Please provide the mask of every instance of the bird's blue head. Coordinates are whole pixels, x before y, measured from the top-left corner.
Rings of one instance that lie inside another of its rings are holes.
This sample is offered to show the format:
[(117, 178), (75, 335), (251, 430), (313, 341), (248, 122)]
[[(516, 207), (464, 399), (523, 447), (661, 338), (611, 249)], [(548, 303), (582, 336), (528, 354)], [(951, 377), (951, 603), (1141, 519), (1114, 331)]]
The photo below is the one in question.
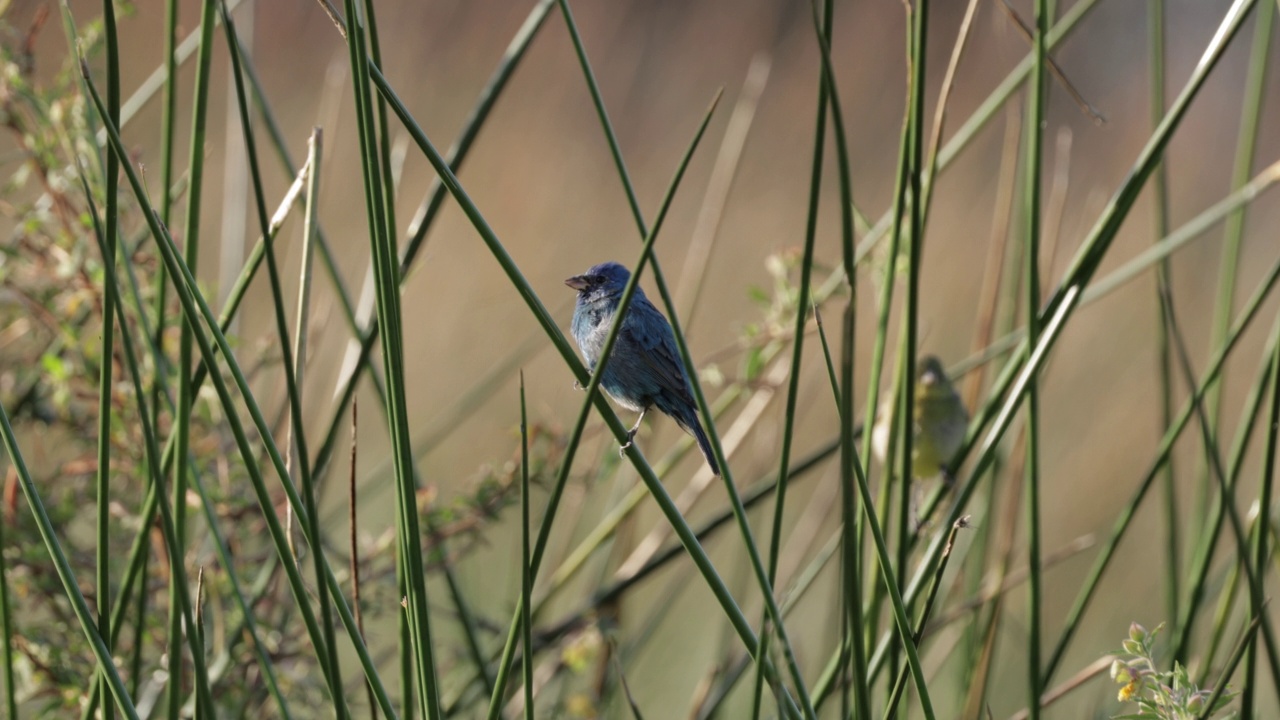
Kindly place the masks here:
[(593, 266), (584, 273), (564, 280), (566, 285), (578, 291), (578, 303), (588, 303), (621, 295), (630, 277), (630, 271), (621, 264), (610, 261)]

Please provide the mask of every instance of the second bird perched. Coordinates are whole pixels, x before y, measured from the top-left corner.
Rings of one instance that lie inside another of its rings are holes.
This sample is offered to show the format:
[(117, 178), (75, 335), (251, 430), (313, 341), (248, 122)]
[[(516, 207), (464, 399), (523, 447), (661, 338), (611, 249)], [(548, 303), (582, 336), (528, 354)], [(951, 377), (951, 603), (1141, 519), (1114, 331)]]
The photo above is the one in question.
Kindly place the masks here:
[[(968, 427), (968, 414), (963, 402), (955, 390), (938, 358), (931, 355), (920, 358), (916, 370), (915, 404), (913, 413), (912, 474), (919, 479), (927, 479), (945, 471), (963, 443)], [(889, 436), (889, 422), (893, 416), (893, 412), (882, 412), (873, 431), (873, 448), (881, 461), (885, 463)]]
[[(600, 384), (619, 405), (641, 414), (628, 437), (634, 437), (646, 412), (654, 406), (670, 417), (695, 438), (713, 473), (719, 476), (719, 469), (707, 438), (698, 420), (696, 407), (670, 324), (638, 286), (628, 308)], [(570, 330), (592, 373), (600, 361), (605, 342), (630, 274), (629, 270), (616, 262), (605, 262), (592, 267), (584, 273), (565, 280), (565, 284), (579, 292)]]

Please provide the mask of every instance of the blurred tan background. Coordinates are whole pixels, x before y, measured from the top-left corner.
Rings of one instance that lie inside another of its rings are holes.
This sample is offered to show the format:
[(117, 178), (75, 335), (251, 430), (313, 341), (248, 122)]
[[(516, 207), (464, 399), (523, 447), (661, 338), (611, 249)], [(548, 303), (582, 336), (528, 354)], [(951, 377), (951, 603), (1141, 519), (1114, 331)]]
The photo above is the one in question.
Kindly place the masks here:
[[(769, 61), (769, 73), (723, 215), (698, 307), (683, 323), (698, 362), (719, 355), (721, 370), (735, 376), (740, 359), (724, 353), (760, 315), (747, 289), (769, 285), (765, 257), (802, 246), (819, 65), (808, 2), (733, 0), (702, 2), (580, 0), (572, 5), (646, 216), (650, 220), (709, 99), (722, 86), (726, 95), (671, 211), (656, 250), (672, 286), (680, 276), (718, 146), (753, 57)], [(605, 259), (634, 263), (639, 238), (562, 19), (553, 12), (495, 110), (459, 177), (529, 281), (567, 329), (572, 295), (561, 280)], [(1047, 550), (1110, 526), (1148, 465), (1158, 436), (1152, 277), (1150, 273), (1074, 318), (1044, 382), (1043, 468)], [(1145, 2), (1104, 0), (1053, 54), (1082, 95), (1108, 118), (1095, 126), (1053, 82), (1046, 131), (1046, 172), (1070, 173), (1053, 257), (1044, 259), (1045, 286), (1050, 288), (1150, 134)], [(414, 436), (430, 431), (474, 381), (540, 329), (464, 216), (449, 201), (404, 287), (405, 345)], [(369, 251), (345, 45), (317, 3), (304, 0), (244, 3), (236, 12), (273, 109), (299, 163), (312, 125), (325, 127), (321, 218), (354, 299), (365, 280)], [(439, 149), (447, 149), (532, 2), (436, 0), (377, 4), (386, 75)], [(968, 353), (994, 211), (1004, 125), (1021, 120), (1001, 110), (938, 182), (927, 237), (921, 320), (924, 349), (955, 363)], [(875, 220), (890, 204), (905, 91), (904, 13), (897, 0), (837, 3), (834, 58), (851, 147), (855, 204)], [(1173, 228), (1227, 194), (1252, 22), (1247, 23), (1168, 149)], [(1057, 677), (1061, 679), (1116, 646), (1131, 619), (1153, 626), (1166, 619), (1160, 589), (1162, 526), (1151, 498)], [(249, 246), (258, 233), (248, 188), (226, 165), (240, 150), (225, 44), (217, 35), (200, 274), (212, 289), (226, 276), (218, 267), (228, 242)], [(692, 580), (676, 605), (709, 614), (704, 643), (689, 642), (688, 628), (672, 627), (629, 667), (628, 679), (656, 718), (683, 710), (708, 662), (730, 641), (701, 583)], [(515, 374), (506, 386), (419, 463), (424, 479), (446, 497), (465, 491), (485, 467), (505, 463), (516, 453), (518, 408)], [(983, 0), (956, 80), (946, 138), (1029, 50), (995, 0)], [(1217, 227), (1173, 259), (1175, 299), (1199, 369), (1205, 360), (1221, 233)], [(321, 434), (348, 334), (326, 279), (314, 287), (312, 364), (305, 384), (310, 431)], [(465, 588), (489, 617), (504, 621), (518, 586), (518, 525), (505, 522), (459, 571)], [(1229, 4), (1226, 0), (1168, 2), (1168, 99), (1176, 96)], [(524, 366), (532, 421), (568, 426), (580, 401), (564, 364), (538, 339)], [(834, 436), (836, 423), (817, 343), (807, 345), (797, 455)], [(126, 95), (160, 63), (161, 7), (148, 1), (121, 25)], [(1269, 195), (1250, 206), (1241, 266), (1243, 297), (1275, 258), (1280, 202)], [(965, 2), (931, 4), (926, 117), (932, 114)], [(1008, 622), (991, 699), (996, 717), (1023, 707), (1022, 628)], [(832, 584), (793, 631), (806, 672), (814, 675), (830, 650)], [(733, 465), (744, 484), (776, 468), (781, 394)], [(1231, 365), (1223, 416), (1229, 436), (1276, 304), (1274, 300)], [(1091, 551), (1050, 571), (1045, 615), (1052, 638), (1093, 556)], [(396, 200), (400, 237), (434, 175), (410, 143)], [(370, 479), (387, 454), (384, 423), (368, 390), (361, 392), (361, 470)], [(817, 257), (827, 264), (840, 257), (836, 174), (828, 161)], [(1152, 242), (1150, 193), (1127, 221), (1104, 272)], [(1048, 717), (1070, 718), (1119, 713), (1112, 684), (1100, 681)], [(153, 101), (125, 130), (141, 162), (158, 167), (159, 106)], [(245, 348), (273, 333), (266, 281), (257, 282), (238, 330)], [(1280, 76), (1270, 74), (1255, 169), (1277, 160)], [(757, 612), (736, 538), (712, 543), (717, 564)], [(296, 289), (301, 224), (292, 220), (279, 241), (289, 298)], [(861, 286), (859, 393), (863, 395), (873, 316), (872, 282)], [(653, 416), (639, 442), (656, 458), (679, 436), (671, 421)], [(606, 506), (612, 489), (574, 486), (567, 502), (595, 513)], [(362, 512), (371, 535), (392, 522), (390, 492)], [(796, 487), (789, 516), (797, 519), (814, 487), (836, 480), (830, 469)], [(187, 65), (179, 106), (179, 148), (188, 141), (192, 68)], [(1199, 451), (1193, 436), (1180, 444), (1181, 481), (1189, 488)], [(291, 180), (269, 162), (266, 173), (271, 210)], [(186, 2), (179, 21), (185, 35), (198, 24), (198, 3)], [(693, 514), (700, 518), (724, 506), (719, 488)], [(49, 57), (66, 51), (59, 32), (42, 35)], [(667, 482), (679, 488), (698, 464), (687, 459)], [(593, 440), (580, 462), (593, 461), (612, 446)], [(656, 601), (666, 581), (658, 580), (632, 602)], [(98, 13), (95, 3), (73, 2), (81, 22)], [(755, 514), (757, 538), (768, 536), (767, 515)], [(338, 485), (328, 485), (326, 504), (339, 507)], [(1257, 462), (1243, 475), (1253, 496)], [(1030, 19), (1030, 2), (1016, 2), (1019, 13)], [(18, 12), (38, 4), (17, 0)]]

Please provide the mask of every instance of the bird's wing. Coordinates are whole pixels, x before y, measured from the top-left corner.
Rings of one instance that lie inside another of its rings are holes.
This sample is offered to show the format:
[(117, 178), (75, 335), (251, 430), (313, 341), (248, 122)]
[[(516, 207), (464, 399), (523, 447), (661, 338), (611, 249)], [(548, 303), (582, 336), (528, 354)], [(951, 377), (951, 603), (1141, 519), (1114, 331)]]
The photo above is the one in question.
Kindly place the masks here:
[(692, 405), (693, 401), (671, 328), (667, 320), (645, 297), (635, 297), (628, 310), (622, 330), (621, 340), (635, 343), (642, 352), (637, 353), (651, 372), (654, 380), (664, 389)]

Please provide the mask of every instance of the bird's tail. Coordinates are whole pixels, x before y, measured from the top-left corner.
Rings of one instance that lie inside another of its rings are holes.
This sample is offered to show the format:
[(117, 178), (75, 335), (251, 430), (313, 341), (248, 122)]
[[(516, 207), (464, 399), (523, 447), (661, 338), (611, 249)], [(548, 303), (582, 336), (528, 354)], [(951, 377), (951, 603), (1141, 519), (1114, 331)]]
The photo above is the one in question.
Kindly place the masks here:
[(658, 409), (671, 418), (686, 432), (692, 435), (696, 440), (713, 474), (717, 476), (721, 474), (709, 441), (700, 424), (696, 410), (692, 403), (687, 401), (683, 403), (676, 404), (666, 401), (666, 398), (660, 396), (655, 399), (655, 404)]
[(696, 417), (692, 422), (688, 424), (681, 422), (680, 424), (685, 426), (685, 429), (694, 436), (710, 468), (714, 475), (719, 476), (720, 470), (711, 447), (709, 441)]

